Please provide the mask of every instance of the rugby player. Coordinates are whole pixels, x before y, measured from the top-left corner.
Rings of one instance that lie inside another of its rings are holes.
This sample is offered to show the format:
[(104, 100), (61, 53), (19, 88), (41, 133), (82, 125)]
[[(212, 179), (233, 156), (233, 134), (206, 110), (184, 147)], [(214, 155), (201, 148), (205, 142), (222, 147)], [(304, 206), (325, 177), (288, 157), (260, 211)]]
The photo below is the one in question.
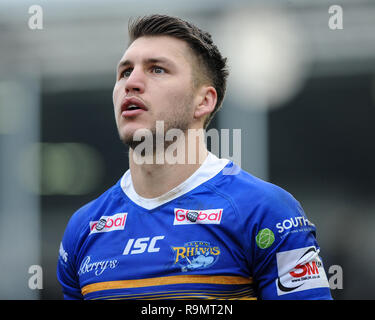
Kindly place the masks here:
[[(150, 15), (133, 20), (129, 25), (129, 44), (117, 66), (117, 77), (113, 92), (114, 113), (120, 139), (129, 147), (129, 168), (113, 187), (75, 212), (68, 223), (60, 246), (57, 273), (65, 299), (323, 299), (332, 299), (316, 238), (316, 227), (306, 216), (300, 204), (291, 194), (279, 187), (255, 177), (228, 160), (219, 158), (207, 150), (202, 133), (222, 104), (224, 98), (228, 73), (227, 62), (214, 43), (210, 34), (179, 18), (163, 15)], [(189, 138), (190, 130), (198, 134)]]

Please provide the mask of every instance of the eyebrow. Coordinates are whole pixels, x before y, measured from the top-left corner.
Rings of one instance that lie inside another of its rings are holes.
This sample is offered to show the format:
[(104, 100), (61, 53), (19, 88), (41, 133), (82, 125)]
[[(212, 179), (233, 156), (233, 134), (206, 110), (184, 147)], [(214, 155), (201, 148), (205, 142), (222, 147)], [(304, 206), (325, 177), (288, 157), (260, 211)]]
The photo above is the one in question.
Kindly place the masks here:
[[(172, 67), (175, 66), (175, 63), (171, 61), (171, 60), (164, 57), (158, 57), (154, 58), (148, 58), (143, 60), (142, 63), (146, 64), (161, 63)], [(133, 63), (131, 60), (127, 59), (122, 61), (121, 60), (118, 64), (117, 69), (118, 70), (123, 67), (130, 66), (128, 65), (133, 65)]]

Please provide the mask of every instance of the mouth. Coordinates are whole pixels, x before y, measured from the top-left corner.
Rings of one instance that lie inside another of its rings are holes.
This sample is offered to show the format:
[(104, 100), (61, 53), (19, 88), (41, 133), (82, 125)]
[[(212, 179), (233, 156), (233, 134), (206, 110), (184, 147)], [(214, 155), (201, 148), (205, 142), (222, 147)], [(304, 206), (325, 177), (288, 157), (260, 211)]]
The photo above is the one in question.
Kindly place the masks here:
[(125, 98), (124, 101), (121, 106), (121, 116), (125, 118), (132, 117), (134, 117), (147, 111), (148, 109), (143, 102), (139, 99), (134, 97), (129, 97), (131, 98)]

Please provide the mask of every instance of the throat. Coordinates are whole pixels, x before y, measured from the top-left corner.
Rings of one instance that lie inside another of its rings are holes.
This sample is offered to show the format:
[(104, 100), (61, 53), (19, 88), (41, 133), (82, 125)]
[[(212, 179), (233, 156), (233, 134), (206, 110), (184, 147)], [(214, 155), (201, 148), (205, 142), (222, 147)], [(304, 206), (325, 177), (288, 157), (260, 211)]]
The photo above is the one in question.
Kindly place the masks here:
[[(139, 196), (150, 199), (159, 197), (167, 193), (181, 184), (185, 181), (197, 171), (201, 165), (201, 163), (191, 164), (165, 164), (161, 165), (155, 164), (148, 164), (138, 165), (129, 159), (130, 168), (134, 189)], [(132, 157), (132, 152), (129, 152), (129, 156)], [(205, 157), (207, 157), (207, 152)]]

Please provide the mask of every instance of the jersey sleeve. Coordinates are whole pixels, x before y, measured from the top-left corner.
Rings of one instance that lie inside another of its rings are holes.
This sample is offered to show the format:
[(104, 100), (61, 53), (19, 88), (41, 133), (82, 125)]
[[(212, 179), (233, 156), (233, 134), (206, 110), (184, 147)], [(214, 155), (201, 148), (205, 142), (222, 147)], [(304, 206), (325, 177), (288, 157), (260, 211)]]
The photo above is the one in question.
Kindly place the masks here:
[(308, 219), (301, 206), (290, 194), (281, 189), (271, 197), (266, 199), (258, 208), (255, 217), (256, 221), (251, 232), (253, 253), (253, 273), (260, 300), (277, 300), (281, 299), (296, 300), (300, 299), (307, 300), (323, 300), (332, 299), (326, 274), (320, 254), (320, 248), (316, 239), (316, 226)]
[(76, 259), (77, 259), (77, 254), (76, 250), (80, 241), (80, 230), (82, 229), (82, 225), (78, 218), (79, 212), (76, 212), (69, 221), (64, 233), (63, 238), (60, 244), (59, 252), (59, 256), (57, 264), (57, 277), (62, 287), (62, 291), (64, 296), (64, 299), (69, 300), (83, 299), (78, 278)]

